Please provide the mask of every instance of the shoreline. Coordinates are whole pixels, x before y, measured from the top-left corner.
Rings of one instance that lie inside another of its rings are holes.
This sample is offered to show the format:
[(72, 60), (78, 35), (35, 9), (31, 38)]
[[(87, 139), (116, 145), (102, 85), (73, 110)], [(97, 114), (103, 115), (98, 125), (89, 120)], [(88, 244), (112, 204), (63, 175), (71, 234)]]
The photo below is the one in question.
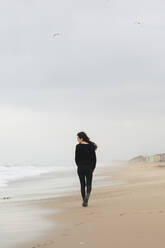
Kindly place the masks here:
[[(80, 186), (79, 184), (77, 191), (65, 192), (65, 194), (61, 196), (52, 197), (41, 199), (37, 199), (27, 200), (27, 205), (32, 205), (39, 209), (45, 209), (50, 210), (51, 214), (48, 211), (48, 214), (43, 216), (46, 222), (50, 222), (55, 224), (49, 229), (48, 228), (45, 230), (45, 234), (42, 234), (39, 239), (40, 240), (40, 244), (36, 245), (33, 244), (37, 242), (35, 238), (32, 243), (32, 241), (19, 244), (13, 246), (10, 248), (35, 247), (39, 247), (44, 245), (47, 246), (49, 242), (44, 241), (49, 238), (50, 240), (52, 237), (52, 229), (57, 234), (53, 234), (53, 238), (54, 236), (58, 237), (63, 230), (66, 230), (66, 225), (65, 220), (63, 221), (63, 217), (62, 216), (64, 212), (66, 209), (62, 207), (64, 201), (65, 202), (77, 202), (77, 205), (80, 210), (83, 209), (81, 205), (82, 201), (80, 190)], [(117, 167), (109, 167), (107, 166), (99, 168), (99, 172), (98, 170), (95, 176), (94, 174), (93, 182), (93, 186), (94, 184), (92, 191), (91, 198), (94, 196), (93, 192), (96, 191), (96, 192), (100, 190), (101, 189), (105, 189), (111, 187), (119, 186), (119, 185), (127, 183), (127, 182), (122, 181), (118, 181), (113, 175), (118, 174), (118, 170), (119, 172), (122, 167), (126, 166), (122, 164), (119, 164), (115, 166)], [(95, 177), (100, 177), (100, 179), (97, 186), (97, 179)], [(55, 209), (55, 212), (53, 213), (52, 209)], [(62, 234), (63, 237), (66, 234)], [(52, 222), (52, 218), (53, 216), (53, 220)]]
[[(71, 171), (60, 174), (52, 173), (47, 173), (38, 177), (34, 177), (13, 181), (9, 185), (9, 187), (3, 188), (4, 191), (2, 195), (9, 196), (9, 199), (4, 200), (1, 196), (1, 225), (0, 232), (3, 238), (0, 243), (3, 248), (23, 247), (27, 242), (30, 246), (31, 240), (41, 239), (49, 234), (53, 229), (57, 232), (61, 225), (61, 221), (52, 221), (52, 216), (64, 210), (56, 205), (61, 199), (65, 201), (64, 199), (78, 197), (77, 201), (81, 204), (80, 185), (76, 170)], [(109, 173), (103, 173), (106, 171), (111, 171), (118, 170), (118, 166), (114, 168), (107, 166), (97, 167), (97, 169), (94, 173), (93, 186), (95, 190), (104, 186), (124, 183), (114, 181), (109, 178)], [(73, 185), (71, 187), (71, 180)], [(64, 179), (64, 185), (62, 182)], [(57, 191), (59, 187), (60, 191)], [(38, 187), (40, 188), (38, 192)]]
[(114, 248), (144, 248), (148, 247), (153, 248), (158, 247), (163, 248), (165, 240), (164, 233), (165, 209), (165, 197), (163, 197), (165, 189), (165, 182), (164, 177), (165, 171), (163, 166), (148, 164), (128, 164), (115, 171), (111, 172), (109, 179), (120, 180), (127, 180), (128, 184), (105, 186), (97, 188), (93, 188), (88, 207), (85, 208), (81, 206), (81, 198), (80, 194), (75, 194), (68, 196), (53, 198), (45, 201), (41, 200), (38, 204), (39, 207), (50, 209), (60, 209), (58, 213), (47, 214), (46, 218), (52, 222), (57, 224), (57, 229), (55, 226), (49, 229), (45, 234), (30, 242), (15, 246), (12, 248), (35, 248), (39, 247), (52, 248), (56, 247), (60, 248), (69, 247), (77, 248), (82, 246), (86, 248), (98, 248), (102, 246), (105, 248), (113, 247)]
[[(4, 199), (9, 197), (10, 201), (18, 201), (25, 200), (29, 201), (33, 199), (36, 200), (46, 199), (45, 197), (48, 193), (48, 198), (60, 196), (64, 196), (70, 194), (74, 192), (78, 192), (79, 183), (79, 179), (77, 175), (76, 166), (66, 171), (54, 172), (50, 172), (35, 176), (30, 176), (23, 178), (10, 181), (7, 186), (1, 188), (1, 192), (0, 201)], [(102, 174), (106, 167), (102, 166), (97, 168), (97, 169), (94, 173), (95, 187), (105, 184), (110, 182), (105, 179), (109, 177)], [(114, 167), (110, 166), (109, 168), (112, 172), (113, 168)], [(24, 188), (24, 192), (22, 192), (22, 188)]]

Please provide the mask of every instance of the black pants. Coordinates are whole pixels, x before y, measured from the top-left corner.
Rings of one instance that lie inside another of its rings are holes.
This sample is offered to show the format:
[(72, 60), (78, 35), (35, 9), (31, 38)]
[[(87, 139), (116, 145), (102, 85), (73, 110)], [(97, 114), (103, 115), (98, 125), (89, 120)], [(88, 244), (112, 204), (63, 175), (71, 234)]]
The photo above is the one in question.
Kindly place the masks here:
[(79, 167), (78, 166), (77, 171), (80, 181), (81, 189), (81, 193), (83, 200), (85, 197), (85, 186), (87, 186), (87, 193), (91, 193), (92, 188), (92, 184), (93, 172), (91, 168), (88, 168), (84, 166), (85, 167), (81, 166), (83, 167)]

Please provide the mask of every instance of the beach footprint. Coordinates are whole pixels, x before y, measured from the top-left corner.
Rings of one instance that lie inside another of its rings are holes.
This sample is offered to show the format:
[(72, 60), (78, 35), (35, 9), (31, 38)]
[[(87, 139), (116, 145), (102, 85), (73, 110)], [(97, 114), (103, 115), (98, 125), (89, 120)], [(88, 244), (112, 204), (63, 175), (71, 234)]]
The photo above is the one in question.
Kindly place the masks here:
[(32, 248), (45, 247), (45, 246), (53, 244), (55, 242), (53, 240), (49, 240), (42, 243), (39, 243), (35, 245), (32, 246)]
[(131, 212), (134, 214), (154, 214), (155, 213), (162, 214), (165, 212), (162, 210), (153, 210), (151, 211), (141, 211)]
[(61, 236), (68, 236), (68, 234), (66, 233), (62, 233)]
[(120, 215), (121, 216), (126, 215), (126, 213), (125, 212), (121, 212)]
[(94, 215), (96, 213), (92, 212), (88, 212), (90, 213), (87, 213), (87, 215)]
[(81, 222), (78, 222), (80, 223), (76, 223), (75, 226), (79, 226), (85, 223)]

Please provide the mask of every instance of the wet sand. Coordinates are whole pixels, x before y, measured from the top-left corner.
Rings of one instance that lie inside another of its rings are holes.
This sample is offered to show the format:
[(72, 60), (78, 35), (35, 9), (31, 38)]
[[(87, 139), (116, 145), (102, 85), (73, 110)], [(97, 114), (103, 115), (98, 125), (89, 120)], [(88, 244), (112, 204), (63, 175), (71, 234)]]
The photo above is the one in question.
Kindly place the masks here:
[[(22, 180), (15, 180), (9, 183), (7, 187), (1, 188), (0, 193), (0, 218), (1, 222), (0, 229), (0, 244), (3, 248), (22, 247), (26, 243), (32, 240), (40, 239), (46, 235), (51, 230), (58, 230), (58, 225), (55, 221), (51, 221), (50, 218), (44, 218), (51, 215), (61, 211), (60, 207), (58, 210), (54, 205), (51, 209), (51, 205), (46, 207), (40, 203), (45, 202), (49, 202), (52, 200), (54, 203), (60, 197), (68, 195), (78, 195), (80, 192), (80, 186), (79, 179), (77, 175), (76, 168), (74, 167), (64, 171), (58, 171), (21, 179)], [(110, 181), (108, 176), (101, 176), (104, 167), (98, 165), (95, 171), (93, 180), (93, 184), (94, 188), (101, 187), (106, 185), (110, 185), (122, 183), (123, 182), (116, 182)], [(111, 171), (117, 168), (110, 166)]]

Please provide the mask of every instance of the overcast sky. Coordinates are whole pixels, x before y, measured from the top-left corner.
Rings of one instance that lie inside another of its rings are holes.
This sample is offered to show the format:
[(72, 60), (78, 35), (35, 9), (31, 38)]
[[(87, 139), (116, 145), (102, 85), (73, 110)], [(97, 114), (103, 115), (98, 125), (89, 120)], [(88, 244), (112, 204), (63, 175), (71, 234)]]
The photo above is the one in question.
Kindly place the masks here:
[[(161, 0), (57, 0), (0, 0), (0, 7), (0, 154), (0, 161), (21, 162), (32, 161), (38, 163), (50, 163), (54, 161), (65, 161), (74, 162), (74, 152), (77, 141), (76, 136), (77, 132), (86, 131), (90, 138), (98, 144), (97, 154), (99, 163), (103, 163), (117, 159), (125, 160), (141, 154), (145, 155), (165, 152), (165, 73), (165, 46), (165, 2)], [(54, 37), (55, 32), (60, 34)]]

